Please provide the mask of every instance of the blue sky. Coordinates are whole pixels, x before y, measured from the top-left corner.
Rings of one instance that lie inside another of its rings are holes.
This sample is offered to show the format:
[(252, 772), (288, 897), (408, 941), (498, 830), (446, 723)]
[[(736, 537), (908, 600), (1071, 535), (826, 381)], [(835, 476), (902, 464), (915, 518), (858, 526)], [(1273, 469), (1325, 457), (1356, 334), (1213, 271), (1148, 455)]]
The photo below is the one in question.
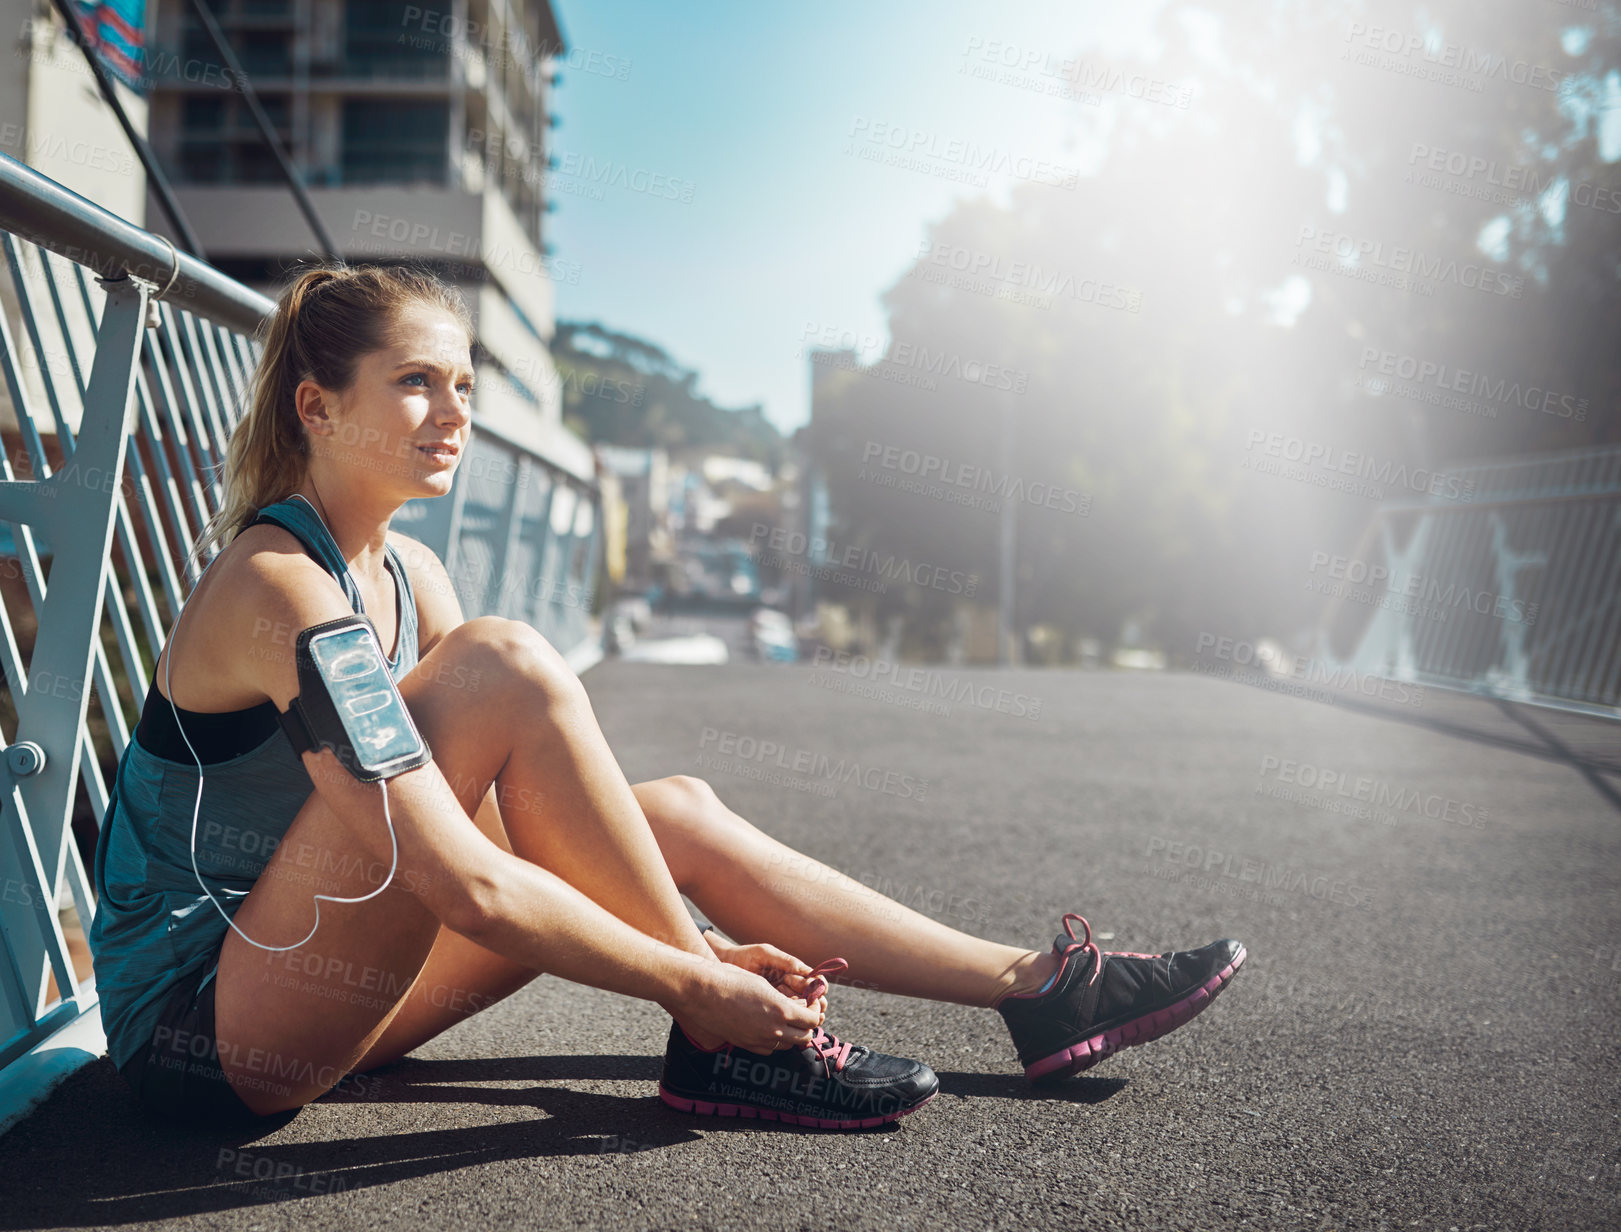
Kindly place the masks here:
[[(877, 128), (942, 147), (955, 139), (1005, 151), (1009, 157), (1084, 169), (1085, 160), (1066, 135), (1085, 104), (963, 74), (963, 66), (1052, 55), (1048, 68), (1079, 50), (1141, 64), (1155, 53), (1139, 34), (1155, 4), (937, 1), (879, 5), (836, 2), (807, 7), (726, 1), (682, 6), (652, 0), (556, 0), (569, 52), (561, 61), (554, 151), (565, 161), (552, 193), (559, 205), (547, 222), (557, 261), (578, 264), (579, 281), (558, 286), (559, 317), (592, 320), (647, 338), (701, 373), (703, 391), (725, 406), (761, 402), (777, 426), (790, 431), (808, 417), (809, 366), (798, 354), (807, 324), (881, 338), (886, 334), (878, 296), (909, 267), (929, 223), (945, 216), (958, 198), (987, 194), (1005, 201), (1010, 179), (994, 174), (984, 189), (846, 154)], [(602, 200), (588, 199), (585, 179), (567, 175), (589, 156), (615, 180), (652, 186), (653, 192), (602, 183)]]

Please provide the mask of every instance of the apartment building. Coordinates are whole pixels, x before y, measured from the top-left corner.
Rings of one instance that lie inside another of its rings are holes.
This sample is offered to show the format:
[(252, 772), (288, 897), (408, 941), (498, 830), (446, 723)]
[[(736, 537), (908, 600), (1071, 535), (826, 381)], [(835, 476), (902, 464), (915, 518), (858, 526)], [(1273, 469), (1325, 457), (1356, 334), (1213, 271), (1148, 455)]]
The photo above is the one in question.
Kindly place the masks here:
[[(563, 33), (547, 0), (464, 0), (418, 5), (371, 0), (214, 0), (212, 8), (343, 258), (354, 261), (407, 261), (428, 265), (461, 288), (474, 313), (482, 349), (476, 417), (588, 480), (595, 468), (588, 446), (562, 427), (561, 383), (547, 348), (554, 329), (556, 283), (578, 277), (578, 267), (547, 255), (545, 179), (554, 59), (564, 51)], [(260, 137), (237, 82), (184, 0), (159, 0), (147, 13), (148, 136), (211, 263), (269, 294), (298, 260), (319, 256), (320, 248)], [(145, 225), (164, 231), (163, 213), (149, 200)]]

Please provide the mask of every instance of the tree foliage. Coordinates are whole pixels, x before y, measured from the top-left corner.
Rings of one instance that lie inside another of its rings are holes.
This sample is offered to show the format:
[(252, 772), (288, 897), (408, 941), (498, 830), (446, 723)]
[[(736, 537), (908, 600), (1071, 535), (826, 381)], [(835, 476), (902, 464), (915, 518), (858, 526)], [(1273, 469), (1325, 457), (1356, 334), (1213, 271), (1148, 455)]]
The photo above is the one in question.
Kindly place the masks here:
[(761, 405), (725, 409), (698, 392), (699, 374), (684, 367), (654, 343), (592, 323), (563, 321), (559, 323), (550, 349), (562, 379), (564, 421), (591, 441), (633, 447), (662, 447), (672, 452), (698, 448), (763, 462), (775, 469), (780, 463), (784, 446), (780, 432), (764, 417)]
[[(994, 591), (998, 517), (945, 496), (881, 485), (883, 447), (989, 471), (995, 486), (1054, 484), (1091, 498), (1085, 517), (1018, 501), (1017, 618), (1114, 639), (1126, 619), (1142, 620), (1162, 646), (1185, 648), (1201, 630), (1241, 636), (1295, 631), (1316, 612), (1303, 584), (1314, 553), (1351, 551), (1375, 508), (1374, 497), (1254, 469), (1276, 439), (1370, 458), (1407, 478), (1467, 458), (1541, 452), (1621, 440), (1621, 173), (1621, 76), (1621, 15), (1612, 1), (1595, 13), (1549, 3), (1498, 5), (1221, 0), (1168, 6), (1159, 17), (1160, 58), (1128, 69), (1191, 89), (1186, 109), (1114, 94), (1075, 109), (1075, 158), (1090, 161), (1074, 186), (1017, 182), (1004, 204), (987, 195), (965, 199), (931, 230), (912, 267), (884, 296), (892, 336), (884, 362), (820, 369), (813, 418), (801, 440), (827, 473), (839, 535), (850, 541), (975, 572)], [(911, 587), (879, 603), (937, 613), (949, 597)], [(1106, 80), (1111, 62), (1090, 54), (1077, 30), (1077, 83)], [(1473, 411), (1446, 406), (1443, 381), (1464, 382)], [(1423, 499), (1405, 482), (1384, 499)], [(933, 389), (909, 384), (940, 364)]]

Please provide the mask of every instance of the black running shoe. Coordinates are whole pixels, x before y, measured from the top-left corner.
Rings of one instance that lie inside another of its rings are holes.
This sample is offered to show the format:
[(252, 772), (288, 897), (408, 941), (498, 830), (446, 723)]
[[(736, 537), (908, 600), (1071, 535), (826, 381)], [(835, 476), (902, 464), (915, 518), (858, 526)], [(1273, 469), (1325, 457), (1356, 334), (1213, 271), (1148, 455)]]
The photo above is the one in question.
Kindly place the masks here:
[[(917, 1111), (938, 1093), (938, 1079), (929, 1067), (917, 1061), (891, 1056), (840, 1040), (818, 1028), (811, 1045), (761, 1054), (726, 1044), (712, 1051), (701, 1048), (673, 1021), (659, 1091), (662, 1101), (684, 1112), (779, 1121), (815, 1128), (836, 1129), (872, 1128)], [(824, 988), (817, 977), (848, 964), (836, 959), (817, 967), (806, 1000), (812, 1003)]]
[[(1196, 950), (1155, 955), (1098, 951), (1086, 920), (1074, 912), (1064, 915), (1065, 934), (1055, 938), (1054, 951), (1062, 961), (1055, 980), (1044, 992), (1006, 994), (993, 1004), (1008, 1025), (1028, 1080), (1054, 1080), (1085, 1070), (1122, 1048), (1149, 1042), (1187, 1023), (1207, 1007), (1232, 978), (1248, 953), (1236, 940), (1219, 940)], [(1086, 933), (1084, 940), (1074, 937), (1071, 920), (1080, 920)]]

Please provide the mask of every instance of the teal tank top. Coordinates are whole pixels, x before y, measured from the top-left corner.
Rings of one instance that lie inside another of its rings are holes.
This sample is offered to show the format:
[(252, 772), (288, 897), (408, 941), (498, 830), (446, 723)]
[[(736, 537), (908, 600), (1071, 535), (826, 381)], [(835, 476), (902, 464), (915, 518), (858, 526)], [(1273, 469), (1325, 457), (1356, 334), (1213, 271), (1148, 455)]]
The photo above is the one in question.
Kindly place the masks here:
[[(175, 730), (170, 703), (153, 683), (144, 702), (142, 722), (125, 747), (95, 849), (93, 879), (98, 902), (88, 937), (109, 1057), (120, 1068), (149, 1040), (164, 1005), (178, 983), (211, 978), (228, 924), (197, 883), (190, 856), (193, 810), (197, 808), (197, 867), (224, 911), (234, 916), (314, 786), (275, 718), (275, 703), (213, 717), (182, 709), (184, 734), (203, 756), (203, 795), (197, 804), (198, 766), (182, 743), (175, 758), (153, 751), (155, 733)], [(272, 521), (290, 531), (343, 588), (356, 614), (364, 614), (363, 602), (339, 549), (314, 510), (303, 500), (287, 499), (262, 508), (253, 522)], [(390, 544), (384, 554), (398, 594), (398, 640), (389, 667), (396, 682), (418, 663), (418, 626), (414, 595), (402, 559)], [(208, 756), (197, 728), (206, 724), (209, 737), (244, 731), (266, 732), (252, 747), (217, 762)]]

